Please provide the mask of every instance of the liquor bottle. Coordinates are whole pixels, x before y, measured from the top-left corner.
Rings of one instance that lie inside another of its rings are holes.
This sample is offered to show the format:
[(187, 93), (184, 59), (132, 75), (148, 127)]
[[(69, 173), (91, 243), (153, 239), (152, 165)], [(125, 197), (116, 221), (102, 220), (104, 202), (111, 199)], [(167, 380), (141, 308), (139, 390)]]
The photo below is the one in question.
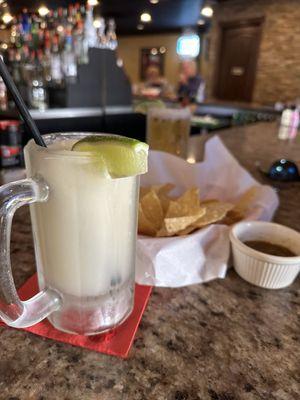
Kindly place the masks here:
[(17, 86), (21, 84), (22, 80), (21, 71), (21, 62), (20, 64), (21, 59), (16, 49), (10, 49), (9, 52), (9, 61), (11, 72), (13, 79)]
[(58, 15), (57, 17), (57, 21), (58, 25), (63, 25), (63, 8), (61, 7), (60, 6), (57, 10)]
[(38, 21), (35, 15), (33, 15), (32, 18), (31, 30), (32, 44), (32, 49), (37, 50), (39, 46), (39, 28)]
[(0, 76), (0, 110), (2, 111), (6, 111), (8, 108), (8, 102), (7, 91), (5, 83), (4, 83), (2, 78)]
[(282, 113), (281, 118), (278, 134), (278, 138), (282, 140), (287, 140), (289, 137), (289, 135), (291, 123), (293, 112), (290, 105), (286, 105)]
[(28, 46), (30, 50), (34, 50), (34, 46), (33, 39), (31, 33), (28, 33), (26, 36), (26, 43)]
[[(26, 30), (25, 37), (25, 41), (28, 42), (32, 42), (32, 35), (31, 31), (32, 27), (32, 19), (30, 15), (28, 18), (27, 32)], [(32, 46), (32, 43), (31, 44)]]
[(79, 64), (87, 64), (89, 60), (88, 57), (88, 46), (86, 41), (84, 37), (84, 29), (82, 20), (79, 20), (73, 34), (74, 40), (74, 49), (78, 65)]
[(87, 8), (91, 6), (86, 5), (88, 6), (87, 7), (86, 9), (85, 5), (81, 5), (80, 8), (81, 19), (84, 20), (85, 20), (87, 12)]
[(46, 84), (49, 84), (51, 81), (51, 47), (50, 38), (45, 34), (46, 37), (44, 45), (44, 51), (42, 57), (41, 63), (43, 68), (43, 77)]
[(68, 29), (67, 35), (65, 41), (65, 46), (62, 55), (62, 65), (65, 79), (68, 83), (72, 83), (76, 82), (77, 74), (77, 66), (76, 57), (73, 46), (73, 40), (70, 29), (69, 31)]
[(47, 26), (46, 29), (50, 30), (48, 31), (53, 31), (55, 29), (54, 24), (54, 11), (52, 10), (50, 10), (48, 14), (47, 14), (45, 19), (46, 21)]
[(299, 122), (300, 118), (299, 117), (299, 113), (298, 109), (296, 105), (292, 105), (291, 110), (292, 108), (292, 112), (290, 124), (289, 138), (294, 140), (298, 133)]
[(69, 26), (74, 26), (76, 22), (76, 10), (74, 5), (73, 4), (69, 4), (68, 8), (68, 12), (67, 19)]
[(21, 18), (21, 23), (23, 32), (25, 36), (30, 32), (31, 26), (30, 28), (30, 23), (29, 18), (28, 11), (25, 7), (22, 11)]
[(33, 108), (33, 109), (37, 109), (43, 111), (48, 108), (48, 97), (46, 88), (44, 82), (43, 75), (43, 71), (41, 63), (42, 54), (41, 50), (36, 52), (32, 51), (31, 54), (32, 72), (30, 81), (28, 87), (28, 92), (29, 106)]
[(23, 40), (25, 38), (23, 37), (25, 33), (23, 29), (22, 20), (22, 15), (21, 13), (18, 17), (17, 25), (18, 25), (19, 32), (22, 37)]
[(56, 34), (52, 39), (51, 60), (51, 82), (55, 85), (60, 85), (62, 84), (63, 76), (62, 66), (60, 53), (59, 50), (59, 42), (58, 37)]
[(12, 48), (8, 49), (7, 56), (7, 63), (10, 74), (13, 75), (13, 66), (14, 56), (13, 52), (14, 54), (14, 50), (15, 49)]
[(57, 11), (57, 17), (55, 26), (56, 30), (56, 35), (58, 35), (59, 42), (59, 46), (61, 49), (64, 43), (65, 30), (65, 26), (63, 18), (63, 8), (61, 7), (59, 7)]
[(30, 53), (28, 45), (25, 43), (22, 48), (21, 51), (21, 82), (24, 84), (28, 84), (29, 80), (29, 76), (28, 75), (30, 68), (27, 67), (30, 67)]
[(24, 44), (21, 50), (21, 59), (22, 63), (26, 62), (28, 60), (29, 56), (29, 48), (28, 44)]
[(45, 34), (46, 30), (41, 28), (39, 28), (38, 31), (38, 47), (39, 49), (43, 47), (45, 40)]
[(62, 23), (64, 27), (67, 27), (68, 25), (68, 10), (67, 8), (63, 8), (63, 23)]
[(10, 42), (12, 46), (15, 46), (15, 44), (16, 38), (15, 40), (16, 33), (16, 29), (15, 25), (12, 25), (10, 35)]
[(93, 7), (88, 5), (87, 4), (87, 9), (84, 26), (84, 36), (87, 43), (88, 47), (96, 47), (97, 45), (97, 35), (96, 30), (93, 24)]
[(112, 50), (114, 50), (116, 49), (118, 45), (116, 33), (116, 27), (114, 19), (109, 19), (108, 24), (107, 37), (106, 39), (107, 43), (107, 47)]
[(18, 23), (16, 19), (16, 23), (12, 25), (10, 35), (10, 44), (16, 48), (20, 48), (22, 47), (23, 39), (21, 24)]
[(56, 8), (53, 12), (53, 25), (52, 29), (54, 33), (55, 32), (57, 31), (58, 24), (59, 25), (58, 11)]
[(104, 18), (100, 18), (99, 21), (99, 27), (97, 31), (97, 47), (102, 49), (107, 48), (107, 38), (105, 32), (105, 22)]

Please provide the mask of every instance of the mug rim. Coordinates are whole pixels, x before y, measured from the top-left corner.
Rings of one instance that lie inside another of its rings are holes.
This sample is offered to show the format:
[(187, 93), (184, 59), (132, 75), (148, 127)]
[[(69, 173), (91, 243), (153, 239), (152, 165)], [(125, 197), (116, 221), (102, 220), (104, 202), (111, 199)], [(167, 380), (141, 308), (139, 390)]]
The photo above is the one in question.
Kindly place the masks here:
[[(26, 156), (31, 159), (35, 153), (40, 157), (44, 159), (53, 161), (62, 159), (66, 162), (97, 162), (99, 159), (99, 154), (86, 151), (74, 151), (67, 149), (52, 149), (48, 147), (44, 147), (37, 144), (32, 137), (24, 147), (25, 163), (26, 169), (27, 171), (26, 160)], [(56, 133), (50, 133), (43, 135), (43, 139), (44, 138), (47, 145), (51, 143), (55, 143), (55, 138), (62, 138), (77, 139), (79, 140), (92, 135), (98, 136), (117, 137), (126, 137), (124, 136), (110, 133), (98, 132), (58, 132)], [(143, 174), (139, 173), (135, 174), (117, 177), (111, 177), (111, 179), (116, 180), (122, 180), (132, 178), (138, 178)], [(50, 143), (49, 140), (53, 140)]]
[[(25, 150), (30, 151), (30, 147), (36, 150), (50, 155), (54, 155), (59, 157), (84, 158), (88, 156), (90, 158), (94, 156), (89, 152), (74, 152), (70, 150), (62, 149), (50, 149), (47, 147), (43, 147), (37, 144), (32, 137), (27, 143), (24, 148)], [(42, 136), (46, 143), (46, 145), (52, 143), (52, 142), (47, 142), (52, 139), (53, 143), (57, 137), (76, 138), (79, 140), (85, 137), (93, 135), (97, 136), (118, 137), (123, 137), (125, 136), (110, 133), (100, 132), (57, 132), (55, 133), (49, 133), (42, 135)]]

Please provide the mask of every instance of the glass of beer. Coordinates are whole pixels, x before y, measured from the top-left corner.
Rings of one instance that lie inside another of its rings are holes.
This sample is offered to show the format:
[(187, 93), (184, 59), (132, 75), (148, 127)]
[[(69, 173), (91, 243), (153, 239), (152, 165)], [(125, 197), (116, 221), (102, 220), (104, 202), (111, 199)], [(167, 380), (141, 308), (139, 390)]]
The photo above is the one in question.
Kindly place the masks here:
[(191, 114), (189, 109), (183, 109), (153, 108), (149, 110), (147, 117), (147, 142), (149, 145), (151, 150), (155, 150), (164, 151), (178, 156), (183, 158), (187, 157), (188, 142), (190, 133), (190, 128)]

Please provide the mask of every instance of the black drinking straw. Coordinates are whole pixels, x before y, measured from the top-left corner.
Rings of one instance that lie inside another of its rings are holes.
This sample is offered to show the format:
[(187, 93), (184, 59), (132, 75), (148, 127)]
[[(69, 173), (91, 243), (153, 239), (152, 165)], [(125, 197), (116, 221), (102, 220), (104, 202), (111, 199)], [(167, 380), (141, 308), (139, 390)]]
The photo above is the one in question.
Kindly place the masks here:
[(0, 74), (17, 107), (18, 110), (29, 130), (31, 132), (36, 143), (37, 144), (44, 147), (47, 147), (35, 123), (30, 114), (28, 109), (25, 104), (6, 66), (4, 62), (2, 57), (0, 55)]

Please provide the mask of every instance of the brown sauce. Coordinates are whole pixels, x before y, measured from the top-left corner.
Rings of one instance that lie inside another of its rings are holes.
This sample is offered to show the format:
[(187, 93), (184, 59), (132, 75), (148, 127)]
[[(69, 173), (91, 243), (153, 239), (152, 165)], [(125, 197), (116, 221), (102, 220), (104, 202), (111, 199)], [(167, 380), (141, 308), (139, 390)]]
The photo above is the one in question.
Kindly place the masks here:
[(270, 255), (285, 257), (294, 257), (298, 255), (296, 254), (289, 249), (283, 246), (271, 243), (270, 242), (260, 241), (250, 240), (252, 241), (245, 241), (244, 244), (253, 249)]

